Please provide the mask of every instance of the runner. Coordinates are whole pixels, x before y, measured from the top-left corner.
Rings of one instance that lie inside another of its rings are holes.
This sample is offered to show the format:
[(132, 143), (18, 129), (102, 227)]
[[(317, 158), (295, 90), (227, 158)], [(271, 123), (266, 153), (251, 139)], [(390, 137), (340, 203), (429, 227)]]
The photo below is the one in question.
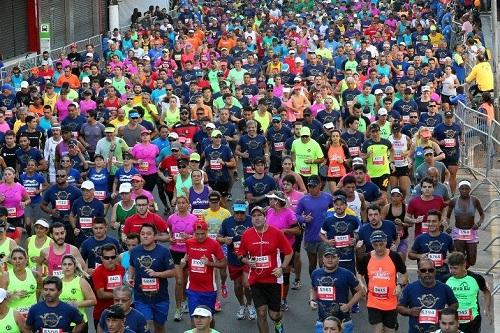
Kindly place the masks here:
[(399, 239), (399, 243), (397, 249), (397, 251), (401, 256), (405, 263), (408, 252), (409, 245), (408, 240), (409, 233), (408, 232), (408, 227), (411, 226), (403, 221), (405, 221), (406, 209), (405, 198), (400, 188), (395, 187), (391, 189), (390, 196), (390, 203), (383, 207), (381, 214), (381, 219), (391, 221), (395, 224), (396, 228), (397, 235)]
[[(49, 247), (53, 243), (52, 239), (48, 235), (49, 229), (49, 225), (47, 221), (43, 219), (38, 219), (34, 224), (34, 228), (35, 234), (27, 239), (25, 245), (29, 259), (28, 263), (28, 267), (33, 270), (37, 270), (37, 265), (38, 259), (40, 255), (41, 250)], [(46, 272), (46, 267), (45, 265), (39, 273)]]
[(393, 168), (391, 168), (390, 184), (391, 188), (400, 187), (403, 193), (407, 196), (410, 192), (410, 174), (409, 163), (407, 158), (407, 154), (411, 146), (411, 139), (401, 132), (401, 126), (398, 121), (391, 125), (391, 130), (392, 134), (388, 138), (394, 149), (394, 159)]
[(120, 185), (119, 192), (121, 200), (116, 203), (113, 207), (111, 213), (110, 226), (112, 230), (118, 230), (118, 238), (124, 245), (126, 236), (123, 232), (125, 222), (128, 217), (133, 216), (137, 212), (136, 208), (135, 203), (131, 198), (131, 194), (132, 188), (129, 183), (124, 183)]
[(8, 331), (12, 333), (21, 333), (25, 327), (25, 320), (20, 313), (13, 309), (8, 307), (8, 297), (6, 289), (0, 288), (0, 329), (6, 332)]
[(253, 168), (254, 172), (250, 176), (245, 179), (244, 184), (245, 194), (246, 198), (249, 203), (249, 207), (250, 209), (256, 206), (266, 206), (269, 202), (267, 197), (267, 193), (268, 194), (277, 188), (275, 181), (271, 176), (266, 174), (266, 161), (262, 157), (258, 157), (253, 160)]
[(295, 170), (303, 179), (305, 183), (309, 177), (318, 175), (318, 166), (325, 161), (324, 155), (320, 145), (315, 140), (311, 138), (311, 130), (307, 127), (302, 127), (300, 130), (300, 138), (293, 141), (291, 148), (291, 152), (294, 163)]
[(135, 205), (137, 213), (129, 217), (125, 220), (125, 224), (122, 232), (126, 235), (130, 233), (135, 233), (139, 234), (142, 226), (147, 223), (155, 225), (157, 231), (155, 234), (156, 239), (160, 241), (169, 241), (169, 236), (167, 233), (167, 225), (165, 221), (157, 214), (150, 212), (148, 208), (150, 204), (148, 198), (145, 196), (138, 196), (135, 200)]
[[(479, 242), (478, 234), (478, 230), (485, 218), (485, 214), (479, 200), (474, 196), (470, 195), (471, 189), (471, 182), (464, 180), (459, 183), (458, 189), (459, 187), (460, 197), (451, 199), (447, 212), (448, 221), (454, 211), (455, 215), (455, 225), (452, 230), (453, 243), (456, 250), (466, 255), (467, 263), (467, 267), (474, 266), (476, 262), (477, 254), (477, 246)], [(479, 215), (479, 219), (477, 223), (475, 221), (475, 216), (476, 210)]]
[(459, 328), (458, 313), (456, 309), (446, 308), (439, 312), (439, 324), (440, 328), (433, 333), (463, 333)]
[[(265, 218), (265, 212), (262, 207), (256, 206), (251, 210), (252, 222), (253, 228), (247, 229), (242, 235), (240, 247), (237, 252), (240, 260), (243, 264), (248, 265), (250, 269), (248, 280), (252, 292), (252, 296), (257, 312), (257, 322), (260, 333), (265, 333), (269, 332), (267, 320), (268, 315), (274, 322), (274, 329), (276, 333), (280, 333), (284, 332), (281, 309), (281, 285), (283, 282), (283, 272), (290, 263), (293, 253), (289, 243), (282, 232), (271, 226), (267, 225)], [(284, 258), (282, 263), (277, 253), (284, 253)]]
[(378, 205), (370, 205), (367, 210), (368, 219), (369, 223), (362, 225), (359, 229), (359, 239), (362, 243), (362, 247), (357, 251), (364, 249), (366, 253), (370, 253), (373, 249), (371, 242), (371, 237), (376, 231), (380, 231), (384, 232), (386, 245), (393, 251), (396, 251), (400, 240), (396, 230), (395, 224), (391, 221), (387, 220), (382, 220), (381, 209)]

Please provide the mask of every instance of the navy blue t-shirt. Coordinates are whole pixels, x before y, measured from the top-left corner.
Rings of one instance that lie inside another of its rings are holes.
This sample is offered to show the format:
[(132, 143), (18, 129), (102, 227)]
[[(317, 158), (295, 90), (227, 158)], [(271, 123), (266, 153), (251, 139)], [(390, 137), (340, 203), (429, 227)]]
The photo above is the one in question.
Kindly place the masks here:
[[(436, 281), (436, 285), (431, 288), (425, 288), (419, 280), (411, 283), (403, 289), (402, 294), (399, 300), (399, 304), (409, 308), (418, 307), (422, 307), (422, 309), (441, 310), (448, 306), (458, 303), (458, 302), (451, 288), (447, 285), (439, 281)], [(432, 332), (435, 330), (439, 329), (438, 315), (438, 311), (434, 312), (427, 312), (428, 318), (424, 319), (422, 311), (421, 316), (417, 317), (409, 316), (409, 333)], [(420, 321), (425, 321), (425, 323), (420, 323)], [(435, 323), (430, 323), (435, 320)]]
[[(438, 142), (440, 147), (445, 154), (446, 158), (453, 159), (458, 159), (460, 150), (460, 138), (462, 131), (461, 127), (458, 124), (454, 123), (450, 126), (441, 123), (435, 127), (433, 132), (433, 136)], [(441, 144), (440, 141), (445, 141)]]
[(244, 169), (244, 173), (246, 167), (251, 167), (253, 161), (256, 157), (260, 157), (264, 156), (264, 147), (266, 140), (264, 136), (259, 134), (255, 137), (251, 138), (248, 134), (244, 134), (246, 135), (241, 136), (238, 143), (241, 148), (241, 152), (248, 152), (249, 156), (248, 158), (243, 158), (242, 160)]
[(325, 110), (323, 110), (318, 112), (315, 118), (317, 120), (321, 123), (324, 124), (332, 121), (335, 126), (340, 118), (340, 112), (333, 110), (332, 112), (328, 112)]
[(317, 300), (319, 321), (323, 321), (328, 316), (333, 315), (342, 320), (350, 321), (350, 312), (345, 313), (340, 311), (340, 304), (344, 304), (348, 303), (350, 290), (358, 286), (359, 282), (355, 277), (353, 273), (348, 270), (341, 267), (339, 267), (333, 272), (326, 272), (324, 268), (318, 268), (313, 271), (311, 275), (312, 287), (316, 289), (318, 296)]
[(280, 157), (285, 149), (285, 143), (288, 139), (292, 137), (293, 135), (290, 129), (286, 126), (282, 126), (281, 129), (277, 130), (272, 126), (270, 126), (266, 134), (266, 138), (269, 144), (270, 148), (271, 155), (275, 156)]
[(53, 185), (44, 193), (43, 200), (46, 203), (51, 204), (52, 209), (57, 209), (59, 212), (59, 217), (52, 217), (53, 221), (62, 221), (64, 217), (69, 215), (75, 201), (82, 196), (82, 191), (73, 185), (69, 185), (65, 188), (61, 189), (57, 185)]
[(392, 244), (397, 238), (397, 234), (395, 225), (392, 221), (384, 220), (382, 222), (382, 226), (378, 229), (373, 228), (370, 223), (363, 225), (359, 230), (359, 240), (363, 240), (366, 248), (366, 252), (369, 252), (373, 250), (373, 248), (370, 241), (370, 237), (373, 232), (377, 230), (382, 230), (387, 236), (387, 248), (390, 248)]
[(93, 218), (98, 217), (104, 217), (104, 204), (100, 201), (94, 198), (91, 202), (86, 202), (81, 196), (72, 204), (71, 211), (73, 216), (76, 217), (76, 228), (80, 229), (86, 234), (90, 234), (91, 230), (92, 222)]
[(139, 174), (139, 171), (134, 167), (132, 167), (129, 171), (125, 171), (124, 167), (122, 166), (116, 171), (115, 176), (115, 178), (118, 182), (118, 187), (123, 183), (131, 183), (131, 179), (133, 175), (135, 175)]
[(17, 149), (15, 153), (16, 155), (17, 160), (20, 166), (20, 170), (23, 171), (26, 169), (28, 161), (31, 159), (35, 160), (39, 163), (43, 158), (40, 150), (39, 150), (35, 148), (31, 147), (27, 150), (23, 150), (22, 148)]
[[(268, 175), (264, 175), (263, 179), (258, 179), (253, 175), (246, 178), (244, 182), (244, 187), (245, 193), (251, 193), (255, 197), (264, 195), (276, 189), (277, 189), (276, 183), (274, 179)], [(250, 205), (249, 209), (251, 210), (253, 207), (258, 205), (264, 207), (268, 205), (268, 199), (266, 198), (260, 202), (256, 202)]]
[(431, 116), (427, 113), (422, 113), (420, 116), (420, 117), (419, 121), (423, 123), (424, 125), (425, 126), (433, 128), (437, 126), (438, 124), (442, 123), (442, 118), (441, 114), (437, 113), (436, 114)]
[(96, 264), (102, 264), (101, 255), (100, 257), (99, 251), (100, 247), (106, 244), (110, 243), (115, 245), (117, 249), (117, 254), (121, 252), (120, 244), (116, 238), (110, 236), (106, 236), (104, 240), (98, 240), (94, 237), (89, 237), (81, 244), (80, 251), (83, 258), (87, 263), (89, 268), (96, 268)]
[(45, 301), (41, 301), (30, 307), (27, 318), (26, 323), (30, 328), (31, 326), (33, 332), (40, 332), (44, 329), (59, 329), (63, 332), (72, 332), (71, 323), (78, 324), (83, 323), (83, 316), (77, 308), (67, 303), (61, 301), (56, 307), (48, 307)]
[(215, 148), (211, 145), (204, 150), (204, 156), (208, 163), (206, 170), (209, 181), (217, 181), (222, 180), (229, 181), (229, 173), (228, 169), (226, 165), (224, 165), (219, 169), (215, 162), (216, 160), (221, 159), (225, 162), (229, 162), (233, 155), (231, 149), (226, 145), (222, 145), (217, 148)]
[(378, 186), (372, 182), (366, 182), (365, 184), (361, 186), (357, 185), (356, 186), (358, 192), (363, 194), (366, 201), (371, 202), (375, 201), (380, 198), (381, 194), (380, 190)]
[[(125, 328), (133, 332), (138, 333), (144, 333), (148, 332), (147, 326), (147, 322), (143, 315), (138, 311), (133, 308), (130, 308), (130, 312), (126, 315), (125, 320)], [(103, 312), (99, 321), (99, 326), (106, 332), (108, 329), (106, 321), (106, 318), (108, 310), (106, 308)]]
[(246, 215), (245, 220), (243, 221), (238, 221), (232, 216), (225, 219), (222, 223), (219, 231), (219, 235), (223, 237), (232, 237), (232, 243), (228, 247), (228, 264), (234, 266), (242, 266), (242, 264), (238, 258), (234, 251), (238, 249), (240, 243), (241, 237), (245, 231), (253, 226), (252, 221), (250, 216)]
[(447, 264), (440, 262), (445, 260), (447, 256), (447, 253), (450, 253), (454, 251), (453, 241), (451, 236), (445, 233), (440, 233), (440, 235), (436, 237), (432, 236), (427, 233), (422, 233), (416, 237), (413, 244), (411, 250), (418, 254), (430, 253), (433, 254), (438, 254), (441, 256), (432, 256), (431, 258), (435, 263), (438, 276), (442, 276), (448, 274), (449, 270)]
[(150, 304), (154, 304), (165, 301), (169, 301), (168, 284), (168, 279), (164, 278), (153, 278), (144, 270), (151, 269), (157, 272), (162, 272), (168, 270), (174, 269), (174, 263), (169, 250), (160, 244), (157, 244), (153, 250), (145, 250), (142, 245), (137, 246), (130, 251), (130, 266), (135, 268), (134, 293), (135, 299), (143, 303)]

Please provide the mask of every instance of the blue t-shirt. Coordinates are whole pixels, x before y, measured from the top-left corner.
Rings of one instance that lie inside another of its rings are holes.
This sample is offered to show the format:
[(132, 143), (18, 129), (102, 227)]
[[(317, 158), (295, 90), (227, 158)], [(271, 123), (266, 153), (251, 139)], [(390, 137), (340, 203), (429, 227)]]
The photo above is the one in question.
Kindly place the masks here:
[(15, 153), (20, 166), (20, 170), (23, 171), (26, 169), (28, 161), (31, 159), (35, 160), (39, 163), (43, 158), (41, 153), (40, 150), (39, 150), (35, 148), (31, 147), (27, 150), (23, 150), (22, 148), (17, 149)]
[(218, 130), (220, 130), (223, 136), (227, 136), (232, 137), (236, 134), (236, 125), (235, 127), (234, 123), (230, 122), (223, 124), (219, 122), (216, 122), (215, 124)]
[(68, 116), (62, 120), (61, 125), (69, 128), (72, 132), (76, 132), (79, 133), (80, 131), (81, 126), (85, 123), (86, 123), (86, 119), (84, 116), (80, 115), (75, 118), (70, 118), (72, 117)]
[(62, 221), (65, 217), (69, 215), (75, 201), (82, 196), (81, 190), (76, 187), (72, 185), (68, 185), (67, 187), (62, 189), (57, 186), (59, 185), (53, 185), (44, 193), (43, 200), (46, 203), (51, 204), (52, 209), (57, 209), (59, 212), (59, 217), (52, 217), (53, 221)]
[(441, 149), (445, 154), (446, 158), (458, 159), (460, 151), (460, 138), (462, 131), (461, 127), (456, 123), (454, 123), (450, 126), (441, 123), (435, 127), (433, 133), (433, 137), (438, 141), (445, 141), (444, 144), (439, 144)]
[(151, 143), (155, 145), (159, 148), (159, 151), (166, 147), (170, 147), (170, 143), (168, 139), (162, 139), (161, 137), (157, 137), (159, 138), (154, 139)]
[(445, 263), (439, 266), (439, 261), (446, 259), (448, 253), (450, 253), (454, 251), (453, 241), (451, 236), (445, 233), (441, 233), (436, 237), (432, 236), (427, 233), (422, 233), (416, 237), (412, 246), (411, 250), (418, 254), (431, 253), (436, 254), (440, 254), (440, 257), (435, 257), (436, 271), (439, 277), (449, 273), (448, 265)]
[[(326, 215), (326, 211), (333, 206), (333, 198), (330, 193), (320, 192), (319, 196), (314, 196), (307, 194), (300, 199), (297, 205), (296, 212), (297, 222), (305, 228), (304, 237), (304, 242), (320, 242), (319, 234), (324, 222)], [(312, 214), (312, 222), (308, 223), (305, 222), (303, 214), (305, 215)]]
[[(81, 196), (72, 204), (71, 208), (71, 212), (74, 217), (76, 217), (76, 228), (81, 229), (84, 233), (89, 234), (91, 231), (91, 221), (94, 217), (104, 217), (104, 204), (100, 201), (94, 198), (91, 202), (86, 202)], [(84, 219), (88, 219), (90, 218), (91, 220), (81, 220)]]
[[(341, 267), (338, 267), (334, 272), (326, 272), (324, 268), (318, 268), (313, 271), (311, 275), (311, 281), (312, 287), (316, 289), (318, 296), (317, 300), (319, 321), (323, 321), (328, 316), (333, 315), (342, 320), (350, 321), (350, 312), (345, 313), (340, 311), (340, 304), (344, 304), (348, 303), (350, 290), (358, 286), (359, 282), (353, 273), (348, 270)], [(326, 290), (318, 290), (318, 287), (333, 287), (333, 289), (327, 288), (323, 288)]]
[(32, 205), (33, 204), (38, 204), (40, 203), (42, 198), (40, 193), (38, 194), (33, 196), (29, 193), (33, 193), (35, 191), (40, 189), (42, 184), (46, 183), (46, 182), (45, 178), (39, 173), (35, 172), (32, 176), (28, 176), (25, 172), (20, 177), (20, 184), (22, 184), (30, 195)]
[[(147, 322), (144, 316), (140, 312), (133, 308), (130, 308), (130, 312), (126, 315), (125, 320), (125, 328), (130, 330), (131, 332), (140, 333), (144, 333), (148, 332), (147, 326)], [(99, 326), (106, 332), (108, 329), (106, 321), (106, 318), (108, 310), (106, 308), (103, 312), (99, 321)]]
[[(246, 135), (241, 136), (238, 143), (241, 149), (241, 152), (247, 152), (250, 156), (247, 158), (242, 158), (243, 168), (252, 166), (252, 162), (256, 157), (260, 157), (264, 156), (264, 148), (266, 141), (264, 136), (259, 134), (255, 137), (251, 138), (248, 134), (244, 134)], [(245, 173), (245, 168), (244, 171)]]
[(285, 143), (288, 139), (292, 137), (293, 135), (290, 129), (286, 126), (282, 126), (280, 130), (276, 130), (273, 126), (270, 126), (266, 134), (266, 138), (270, 147), (271, 155), (281, 158), (282, 154), (285, 149)]
[(210, 161), (213, 160), (221, 159), (225, 162), (229, 162), (233, 155), (231, 150), (227, 145), (222, 145), (217, 148), (213, 148), (212, 144), (205, 149), (203, 154), (206, 160), (208, 160), (209, 164), (206, 170), (209, 181), (218, 181), (220, 180), (229, 181), (229, 172), (227, 166), (223, 165), (221, 169), (213, 168)]
[[(399, 300), (399, 304), (410, 308), (417, 307), (421, 307), (424, 309), (430, 309), (441, 310), (448, 306), (458, 303), (458, 302), (451, 288), (447, 285), (439, 281), (436, 281), (436, 285), (431, 288), (425, 288), (419, 280), (411, 283), (403, 289), (402, 294)], [(420, 317), (409, 316), (409, 333), (432, 332), (439, 328), (438, 317), (438, 313), (436, 310), (435, 324), (429, 323), (419, 323)]]
[(364, 224), (359, 230), (359, 240), (363, 240), (366, 248), (366, 252), (369, 252), (373, 250), (370, 240), (370, 236), (374, 231), (379, 230), (383, 231), (387, 236), (387, 248), (390, 248), (392, 244), (397, 238), (397, 234), (395, 225), (392, 221), (384, 220), (381, 227), (377, 229), (373, 228), (370, 223)]
[(67, 303), (61, 301), (56, 307), (48, 307), (45, 301), (41, 301), (30, 307), (26, 321), (26, 324), (31, 327), (33, 332), (40, 332), (44, 329), (59, 329), (63, 332), (72, 332), (71, 323), (78, 324), (83, 323), (83, 316), (77, 308)]
[(228, 264), (234, 266), (242, 266), (242, 264), (235, 253), (235, 247), (239, 248), (240, 241), (243, 234), (247, 229), (252, 227), (252, 219), (247, 214), (244, 221), (238, 221), (232, 216), (225, 219), (222, 223), (219, 231), (219, 235), (223, 237), (232, 237), (232, 243), (228, 247)]
[(437, 126), (438, 124), (442, 123), (442, 118), (441, 114), (437, 113), (435, 115), (431, 116), (427, 113), (422, 113), (420, 116), (420, 117), (419, 121), (423, 123), (424, 125), (425, 126), (433, 128)]
[(139, 171), (134, 167), (130, 167), (132, 168), (128, 171), (126, 171), (122, 165), (116, 172), (115, 174), (115, 178), (118, 182), (118, 187), (123, 183), (131, 183), (133, 174), (134, 175), (139, 175)]
[(169, 250), (160, 244), (157, 244), (153, 250), (145, 250), (142, 245), (137, 246), (130, 251), (130, 266), (135, 268), (134, 293), (135, 299), (147, 304), (153, 304), (165, 301), (169, 301), (168, 284), (168, 278), (152, 278), (144, 269), (151, 269), (157, 272), (162, 272), (168, 270), (174, 269), (174, 263)]
[(77, 169), (71, 168), (68, 173), (67, 179), (67, 183), (71, 185), (74, 185), (82, 179), (80, 172)]
[(366, 182), (365, 184), (361, 186), (357, 185), (356, 186), (358, 192), (363, 194), (364, 197), (366, 201), (371, 202), (375, 201), (380, 198), (381, 194), (380, 190), (378, 186), (372, 182)]
[(94, 167), (89, 170), (87, 178), (93, 182), (95, 187), (95, 191), (104, 191), (104, 197), (108, 197), (108, 185), (109, 171), (105, 168), (101, 169), (100, 172), (96, 172), (98, 171)]
[(99, 255), (99, 251), (100, 247), (106, 244), (110, 243), (115, 245), (117, 249), (117, 254), (121, 252), (120, 244), (119, 244), (118, 240), (111, 236), (107, 236), (102, 240), (98, 240), (94, 237), (90, 237), (85, 240), (80, 247), (80, 251), (83, 258), (87, 263), (89, 268), (96, 268), (96, 264), (102, 264), (101, 256)]
[[(272, 177), (268, 175), (264, 175), (263, 179), (258, 179), (253, 175), (246, 178), (244, 182), (244, 187), (245, 193), (251, 193), (255, 197), (261, 196), (266, 194), (278, 188), (275, 181)], [(250, 204), (249, 209), (251, 209), (256, 206), (260, 206), (265, 207), (268, 203), (268, 199), (264, 198), (263, 200)]]

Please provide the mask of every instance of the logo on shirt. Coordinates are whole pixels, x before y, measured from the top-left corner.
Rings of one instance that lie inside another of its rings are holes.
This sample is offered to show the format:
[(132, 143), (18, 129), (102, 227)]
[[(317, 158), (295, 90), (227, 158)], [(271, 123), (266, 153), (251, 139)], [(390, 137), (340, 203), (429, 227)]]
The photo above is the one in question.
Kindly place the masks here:
[(344, 233), (348, 231), (348, 224), (343, 220), (336, 222), (333, 226), (336, 232), (339, 233)]
[(431, 294), (423, 294), (422, 296), (418, 297), (417, 297), (420, 302), (422, 307), (427, 308), (434, 308), (435, 304), (438, 302), (439, 298), (440, 297), (435, 297)]
[(58, 201), (59, 200), (69, 200), (70, 194), (65, 191), (60, 191), (55, 194), (55, 195)]
[(58, 326), (60, 321), (63, 317), (64, 316), (58, 316), (57, 314), (53, 313), (45, 313), (42, 315), (40, 315), (40, 319), (42, 320), (43, 326), (48, 327), (56, 327)]
[(140, 266), (146, 269), (152, 268), (151, 267), (153, 263), (156, 259), (151, 257), (152, 256), (146, 255), (138, 258), (138, 259)]
[(80, 216), (89, 217), (93, 215), (94, 209), (92, 207), (88, 206), (82, 206), (80, 209)]
[(440, 253), (442, 250), (444, 244), (443, 244), (438, 240), (431, 240), (426, 244), (429, 249), (431, 253)]
[(378, 270), (373, 273), (373, 277), (379, 279), (386, 280), (390, 280), (390, 273), (386, 271), (383, 270), (381, 266)]

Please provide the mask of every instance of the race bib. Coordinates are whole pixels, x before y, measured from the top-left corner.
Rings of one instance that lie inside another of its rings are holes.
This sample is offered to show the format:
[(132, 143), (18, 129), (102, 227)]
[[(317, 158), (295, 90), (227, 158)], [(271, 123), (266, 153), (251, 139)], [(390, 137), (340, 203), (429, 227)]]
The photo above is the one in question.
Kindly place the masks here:
[(300, 169), (300, 173), (303, 175), (311, 175), (311, 167), (309, 166), (305, 166), (307, 167), (301, 167)]
[(435, 309), (422, 309), (419, 314), (418, 321), (421, 324), (437, 324), (439, 320), (439, 318), (438, 311)]
[(96, 191), (95, 190), (94, 195), (97, 200), (103, 201), (106, 197), (106, 192), (104, 191)]
[(359, 156), (360, 152), (360, 148), (358, 147), (349, 147), (349, 152), (352, 157), (357, 156)]
[(330, 166), (330, 171), (331, 177), (340, 177), (340, 167), (338, 166), (332, 166), (331, 168)]
[(460, 240), (466, 241), (470, 241), (474, 239), (474, 236), (471, 229), (458, 229), (457, 227), (458, 232), (458, 236), (457, 239)]
[(440, 253), (428, 253), (427, 257), (434, 262), (434, 263), (436, 267), (440, 267), (443, 266), (443, 255)]
[(30, 307), (18, 307), (16, 310), (21, 314), (25, 321), (27, 318)]
[(203, 209), (193, 209), (192, 211), (192, 215), (193, 214), (198, 216), (203, 214)]
[(182, 233), (174, 233), (174, 239), (178, 244), (183, 243), (181, 244), (185, 243), (185, 241), (183, 237), (182, 238)]
[(385, 287), (374, 286), (373, 291), (374, 298), (375, 297), (379, 299), (387, 299), (388, 297), (388, 289), (389, 288)]
[(92, 220), (94, 220), (90, 217), (81, 217), (79, 220), (81, 229), (88, 229), (92, 228)]
[(59, 277), (57, 278), (62, 278), (63, 276), (63, 274), (62, 270), (55, 270), (52, 272), (52, 276)]
[(253, 174), (254, 172), (253, 168), (251, 167), (253, 166), (247, 166), (244, 168), (244, 172), (248, 174)]
[(383, 165), (384, 163), (384, 156), (374, 156), (372, 160), (373, 161), (373, 165)]
[(178, 174), (179, 173), (178, 166), (171, 166), (170, 168), (170, 172), (172, 176), (174, 176)]
[(239, 241), (234, 242), (232, 243), (234, 248), (234, 250), (238, 250), (240, 248), (241, 242)]
[(395, 153), (394, 156), (394, 160), (397, 161), (401, 161), (405, 158), (404, 157), (402, 153)]
[(221, 170), (222, 168), (222, 163), (221, 163), (217, 160), (210, 160), (210, 168), (213, 170)]
[(421, 227), (421, 231), (422, 233), (426, 233), (428, 232), (428, 228), (429, 224), (426, 222), (422, 222)]
[(73, 138), (77, 139), (79, 135), (79, 133), (77, 132), (72, 132), (72, 134)]
[(275, 151), (283, 151), (285, 149), (284, 142), (275, 142), (274, 145)]
[(63, 333), (63, 330), (61, 329), (53, 328), (55, 329), (49, 328), (42, 328), (41, 331), (41, 333)]
[(141, 283), (141, 287), (142, 291), (147, 292), (155, 292), (159, 290), (159, 282), (157, 278), (142, 278)]
[(196, 273), (206, 273), (207, 270), (205, 265), (202, 260), (198, 259), (191, 259), (191, 272)]
[(216, 240), (217, 236), (217, 234), (210, 233), (209, 232), (208, 237), (214, 240)]
[(256, 256), (255, 259), (256, 268), (266, 269), (271, 267), (271, 265), (270, 256)]
[(180, 61), (181, 59), (181, 54), (176, 54), (175, 56), (174, 54), (174, 58), (176, 61)]
[(146, 172), (148, 171), (149, 167), (149, 162), (146, 162), (144, 161), (139, 163), (139, 168), (138, 166), (139, 171)]
[(7, 208), (8, 216), (8, 218), (16, 218), (17, 216), (17, 211), (16, 207), (9, 207), (11, 208)]
[(334, 301), (336, 298), (336, 292), (335, 287), (331, 286), (318, 286), (317, 289), (317, 294), (319, 299), (323, 301)]
[(458, 313), (459, 324), (460, 323), (465, 323), (469, 322), (473, 320), (472, 309), (462, 309), (457, 311)]
[(454, 148), (456, 145), (456, 141), (453, 137), (453, 139), (444, 139), (444, 144), (445, 148)]
[(65, 210), (65, 211), (70, 209), (70, 201), (68, 200), (56, 200), (55, 204), (55, 208), (58, 210)]
[(36, 194), (37, 188), (29, 187), (30, 188), (26, 188), (26, 190), (29, 196), (32, 197), (36, 196)]
[(352, 243), (350, 235), (339, 235), (341, 236), (336, 236), (334, 237), (335, 243), (335, 247), (347, 247), (352, 245)]
[(409, 123), (409, 118), (410, 120), (409, 116), (402, 116), (403, 123)]
[(111, 275), (113, 276), (108, 276), (107, 281), (107, 289), (113, 289), (121, 286), (122, 284), (122, 277), (119, 275)]

